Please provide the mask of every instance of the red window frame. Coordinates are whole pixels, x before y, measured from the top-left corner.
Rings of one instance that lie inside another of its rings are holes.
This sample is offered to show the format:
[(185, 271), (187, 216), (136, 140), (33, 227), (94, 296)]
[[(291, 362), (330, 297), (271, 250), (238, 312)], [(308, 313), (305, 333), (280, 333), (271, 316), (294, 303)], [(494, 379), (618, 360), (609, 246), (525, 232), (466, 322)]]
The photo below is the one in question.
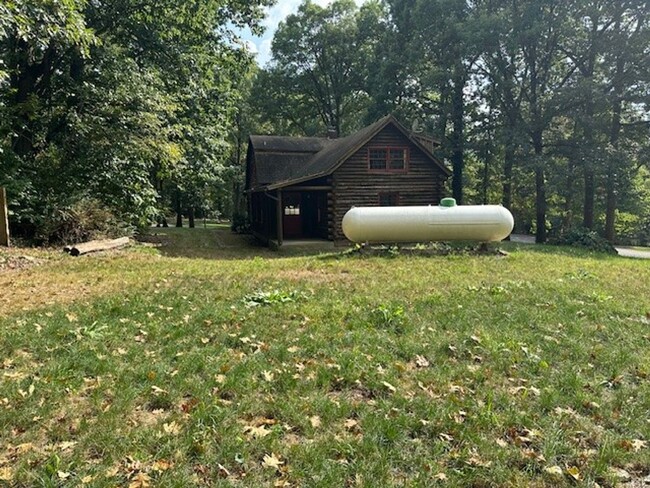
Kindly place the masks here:
[[(368, 146), (366, 156), (367, 169), (369, 173), (387, 174), (403, 174), (408, 172), (410, 160), (410, 148), (407, 146)], [(371, 168), (370, 163), (371, 159), (370, 157), (371, 151), (386, 151), (386, 157), (384, 169)], [(391, 151), (396, 151), (398, 150), (404, 152), (404, 168), (396, 169), (390, 169), (391, 155)]]
[[(379, 192), (378, 197), (378, 205), (381, 206), (399, 206), (400, 204), (400, 192), (389, 191), (387, 192)], [(393, 205), (390, 201), (387, 205), (382, 205), (382, 197), (383, 197), (390, 199), (394, 197), (395, 201)]]

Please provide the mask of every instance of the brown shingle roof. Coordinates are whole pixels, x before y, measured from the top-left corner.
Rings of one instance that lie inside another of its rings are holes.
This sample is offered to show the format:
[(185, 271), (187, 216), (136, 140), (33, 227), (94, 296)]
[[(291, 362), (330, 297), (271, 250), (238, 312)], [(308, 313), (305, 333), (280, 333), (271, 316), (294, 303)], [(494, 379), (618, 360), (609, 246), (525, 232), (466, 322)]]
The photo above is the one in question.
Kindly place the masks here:
[(349, 136), (338, 139), (268, 136), (250, 136), (250, 143), (255, 155), (257, 181), (252, 189), (275, 189), (331, 174), (347, 159), (389, 124), (392, 124), (425, 153), (448, 177), (452, 172), (432, 154), (431, 150), (410, 134), (391, 114)]

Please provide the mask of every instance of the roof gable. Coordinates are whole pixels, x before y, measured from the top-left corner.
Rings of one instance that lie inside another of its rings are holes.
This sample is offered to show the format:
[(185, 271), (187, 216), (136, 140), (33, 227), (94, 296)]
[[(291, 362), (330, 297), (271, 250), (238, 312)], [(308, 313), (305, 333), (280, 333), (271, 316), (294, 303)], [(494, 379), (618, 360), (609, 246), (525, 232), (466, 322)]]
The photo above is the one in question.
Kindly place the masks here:
[(425, 146), (417, 136), (411, 135), (391, 114), (349, 136), (338, 139), (308, 138), (296, 138), (272, 136), (251, 136), (250, 143), (255, 152), (257, 180), (255, 186), (271, 190), (299, 183), (331, 174), (343, 163), (387, 126), (392, 124), (411, 143), (417, 147), (448, 177), (451, 173), (448, 168), (434, 156), (429, 148)]

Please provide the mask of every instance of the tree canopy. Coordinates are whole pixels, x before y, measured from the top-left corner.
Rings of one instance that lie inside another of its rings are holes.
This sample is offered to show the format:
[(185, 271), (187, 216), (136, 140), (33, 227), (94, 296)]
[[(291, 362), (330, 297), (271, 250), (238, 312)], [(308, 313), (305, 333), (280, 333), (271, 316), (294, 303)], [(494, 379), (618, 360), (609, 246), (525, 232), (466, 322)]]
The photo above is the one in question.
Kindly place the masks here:
[(37, 232), (48, 215), (84, 198), (96, 198), (132, 222), (144, 222), (158, 212), (160, 197), (170, 185), (182, 193), (190, 205), (197, 205), (203, 192), (217, 185), (229, 153), (228, 134), (241, 94), (238, 85), (249, 69), (253, 60), (234, 35), (233, 28), (247, 26), (258, 32), (267, 0), (193, 0), (181, 2), (170, 0), (16, 0), (0, 6), (0, 151), (0, 186), (7, 186), (12, 197), (13, 223), (27, 234)]
[(193, 219), (195, 212), (243, 213), (241, 185), (245, 141), (251, 131), (289, 135), (325, 135), (329, 129), (343, 136), (392, 112), (408, 126), (430, 133), (442, 143), (439, 153), (454, 170), (449, 192), (463, 203), (501, 203), (513, 210), (519, 231), (534, 232), (541, 243), (579, 226), (598, 231), (611, 240), (637, 241), (650, 235), (648, 148), (650, 141), (650, 5), (644, 0), (369, 0), (359, 7), (353, 0), (335, 0), (324, 7), (306, 0), (280, 24), (273, 39), (271, 63), (259, 69), (236, 35), (242, 27), (261, 33), (264, 10), (273, 0), (14, 0), (0, 4), (0, 185), (9, 188), (13, 229), (37, 237), (53, 216), (86, 199), (100, 203), (129, 223), (144, 223), (172, 209)]
[[(649, 2), (637, 0), (452, 0), (387, 0), (381, 3), (367, 2), (361, 8), (342, 0), (322, 9), (308, 0), (279, 28), (273, 43), (273, 59), (257, 78), (257, 92), (265, 95), (260, 106), (266, 122), (278, 132), (313, 135), (332, 125), (345, 134), (392, 111), (406, 123), (434, 134), (442, 143), (440, 153), (454, 170), (449, 192), (463, 203), (502, 203), (514, 211), (518, 230), (536, 233), (538, 242), (545, 242), (549, 231), (555, 237), (575, 226), (598, 230), (610, 240), (615, 240), (617, 216), (619, 237), (633, 239), (650, 230), (647, 196), (650, 93), (648, 82), (650, 65)], [(630, 221), (637, 222), (633, 232)]]

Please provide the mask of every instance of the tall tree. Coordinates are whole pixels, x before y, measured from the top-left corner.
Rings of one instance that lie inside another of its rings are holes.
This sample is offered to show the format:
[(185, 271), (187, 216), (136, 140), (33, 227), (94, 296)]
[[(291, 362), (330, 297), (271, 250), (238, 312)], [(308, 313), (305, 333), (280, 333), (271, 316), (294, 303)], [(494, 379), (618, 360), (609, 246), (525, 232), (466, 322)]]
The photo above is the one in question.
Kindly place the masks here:
[(203, 168), (194, 174), (214, 173), (223, 163), (225, 152), (222, 148), (237, 97), (237, 80), (240, 72), (248, 69), (251, 60), (233, 41), (232, 27), (248, 25), (257, 31), (266, 0), (192, 0), (180, 3), (172, 0), (109, 0), (105, 1), (67, 0), (61, 3), (44, 0), (18, 0), (2, 6), (6, 14), (0, 24), (0, 55), (10, 82), (0, 86), (1, 140), (4, 149), (0, 165), (0, 182), (15, 186), (16, 219), (35, 227), (50, 208), (57, 208), (89, 195), (99, 199), (131, 220), (142, 221), (154, 213), (160, 179), (187, 176), (193, 168)]
[[(289, 16), (280, 25), (274, 37), (272, 47), (273, 57), (269, 71), (260, 77), (272, 103), (277, 106), (278, 114), (292, 121), (300, 132), (322, 132), (329, 127), (339, 134), (355, 129), (360, 123), (359, 115), (363, 110), (367, 101), (367, 95), (364, 90), (364, 54), (367, 50), (368, 22), (371, 22), (372, 12), (380, 12), (376, 3), (359, 10), (353, 0), (338, 0), (324, 8), (307, 0), (300, 5), (297, 13)], [(364, 30), (358, 27), (363, 21)], [(317, 117), (315, 125), (314, 113)]]

